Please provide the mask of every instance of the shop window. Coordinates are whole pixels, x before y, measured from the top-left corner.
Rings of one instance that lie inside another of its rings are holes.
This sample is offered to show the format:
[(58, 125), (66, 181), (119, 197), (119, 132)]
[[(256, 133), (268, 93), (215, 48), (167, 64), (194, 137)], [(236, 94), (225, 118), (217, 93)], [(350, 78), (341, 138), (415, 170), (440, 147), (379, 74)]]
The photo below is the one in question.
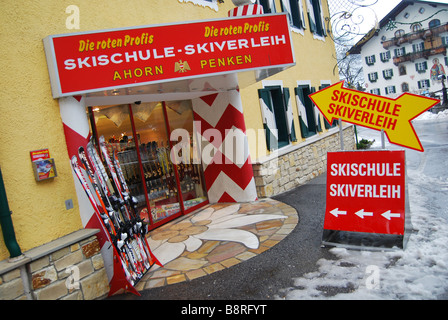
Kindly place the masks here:
[(286, 146), (292, 141), (297, 141), (293, 121), (293, 116), (290, 101), (289, 89), (278, 86), (268, 86), (258, 90), (263, 120), (263, 124), (265, 131), (267, 147), (269, 151), (271, 151)]
[(257, 4), (261, 5), (263, 8), (264, 13), (273, 13), (277, 12), (276, 10), (275, 1), (273, 0), (257, 0)]
[(290, 23), (293, 27), (300, 29), (305, 29), (305, 18), (302, 0), (282, 0), (281, 2), (282, 10), (288, 14)]
[(96, 138), (104, 136), (110, 153), (117, 156), (131, 195), (138, 200), (137, 207), (140, 217), (150, 224), (150, 228), (154, 228), (168, 221), (208, 203), (201, 164), (199, 158), (194, 158), (193, 147), (190, 143), (180, 148), (178, 144), (184, 141), (169, 141), (170, 133), (175, 129), (182, 129), (186, 140), (193, 135), (193, 114), (190, 101), (159, 102), (101, 107), (90, 108), (92, 132)]
[(319, 111), (312, 101), (309, 97), (309, 94), (313, 93), (316, 91), (314, 87), (311, 87), (307, 85), (300, 85), (295, 88), (295, 92), (298, 109), (299, 119), (300, 123), (301, 135), (304, 139), (315, 134), (322, 131), (320, 120)]
[(306, 0), (307, 2), (307, 6), (308, 16), (310, 27), (311, 32), (317, 35), (322, 36), (326, 36), (325, 19), (324, 19), (322, 7), (321, 0)]

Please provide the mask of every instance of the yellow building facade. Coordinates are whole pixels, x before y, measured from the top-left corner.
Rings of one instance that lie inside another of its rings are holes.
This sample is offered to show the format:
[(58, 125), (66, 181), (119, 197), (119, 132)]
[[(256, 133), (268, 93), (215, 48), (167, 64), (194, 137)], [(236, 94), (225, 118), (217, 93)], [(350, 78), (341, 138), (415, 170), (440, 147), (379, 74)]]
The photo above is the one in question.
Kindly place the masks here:
[[(43, 41), (46, 36), (116, 29), (147, 25), (174, 24), (181, 22), (226, 18), (235, 5), (230, 0), (218, 1), (194, 0), (144, 0), (120, 1), (116, 0), (42, 1), (13, 1), (7, 0), (3, 2), (1, 42), (2, 64), (1, 78), (3, 85), (1, 104), (2, 116), (0, 120), (1, 139), (0, 166), (16, 238), (23, 253), (81, 230), (84, 225), (80, 213), (79, 197), (69, 157), (59, 99), (53, 99)], [(249, 153), (252, 163), (255, 198), (270, 196), (290, 189), (324, 172), (326, 151), (339, 149), (338, 128), (324, 123), (324, 119), (307, 99), (307, 95), (321, 87), (339, 82), (336, 65), (334, 44), (327, 33), (328, 6), (325, 0), (302, 0), (297, 7), (290, 7), (294, 1), (283, 0), (256, 2), (273, 13), (287, 12), (289, 16), (290, 32), (295, 61), (295, 65), (255, 83), (238, 88), (246, 127)], [(279, 121), (278, 131), (284, 131), (285, 137), (279, 137), (278, 146), (271, 146), (265, 135), (270, 128), (263, 110), (263, 92), (269, 94), (275, 106), (277, 93), (283, 96), (283, 107), (289, 108), (293, 122), (287, 131)], [(57, 169), (57, 177), (42, 181), (36, 181), (31, 158), (35, 150), (47, 150)], [(345, 127), (346, 149), (354, 149), (352, 127)], [(2, 237), (0, 241), (0, 260), (8, 259), (10, 255)], [(229, 198), (220, 196), (212, 200), (209, 195), (209, 202), (225, 201)], [(179, 28), (178, 37), (189, 37)], [(285, 174), (289, 176), (287, 181), (280, 181)], [(315, 118), (311, 120), (310, 116), (314, 111)]]

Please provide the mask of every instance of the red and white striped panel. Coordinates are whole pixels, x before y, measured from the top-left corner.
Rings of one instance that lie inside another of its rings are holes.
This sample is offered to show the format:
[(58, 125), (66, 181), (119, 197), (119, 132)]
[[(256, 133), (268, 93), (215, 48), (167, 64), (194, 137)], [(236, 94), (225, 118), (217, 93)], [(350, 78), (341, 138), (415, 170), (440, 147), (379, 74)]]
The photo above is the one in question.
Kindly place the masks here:
[[(75, 173), (72, 171), (76, 190), (81, 220), (84, 228), (91, 229), (99, 229), (100, 231), (96, 234), (100, 245), (106, 271), (109, 281), (111, 287), (110, 294), (129, 285), (124, 277), (124, 273), (121, 266), (116, 264), (117, 259), (113, 259), (113, 249), (110, 238), (99, 218), (95, 213), (95, 211)], [(60, 112), (63, 124), (69, 158), (70, 160), (74, 155), (78, 156), (78, 150), (80, 146), (86, 148), (91, 136), (89, 124), (86, 112), (85, 99), (83, 96), (59, 98), (59, 102)], [(133, 290), (132, 285), (129, 290)]]
[[(194, 115), (194, 120), (199, 122), (199, 126), (195, 125), (196, 133), (201, 141), (202, 157), (202, 162), (209, 201), (213, 203), (220, 202), (248, 202), (256, 200), (257, 196), (252, 166), (249, 153), (241, 99), (239, 91), (233, 90), (226, 92), (215, 93), (192, 100)], [(207, 86), (214, 85), (208, 81)]]
[(253, 4), (249, 4), (251, 5), (245, 5), (236, 7), (228, 12), (228, 16), (231, 17), (240, 16), (257, 15), (262, 14), (264, 13), (263, 8), (261, 5)]

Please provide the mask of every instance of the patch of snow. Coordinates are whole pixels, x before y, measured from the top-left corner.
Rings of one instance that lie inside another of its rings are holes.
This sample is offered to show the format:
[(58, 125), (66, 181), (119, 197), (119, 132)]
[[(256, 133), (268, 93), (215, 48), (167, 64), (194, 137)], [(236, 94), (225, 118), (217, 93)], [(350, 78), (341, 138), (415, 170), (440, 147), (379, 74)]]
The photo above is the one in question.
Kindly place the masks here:
[(423, 113), (413, 120), (414, 121), (434, 120), (444, 119), (448, 118), (448, 109), (443, 110), (445, 111), (441, 111), (436, 114), (431, 112), (427, 111)]

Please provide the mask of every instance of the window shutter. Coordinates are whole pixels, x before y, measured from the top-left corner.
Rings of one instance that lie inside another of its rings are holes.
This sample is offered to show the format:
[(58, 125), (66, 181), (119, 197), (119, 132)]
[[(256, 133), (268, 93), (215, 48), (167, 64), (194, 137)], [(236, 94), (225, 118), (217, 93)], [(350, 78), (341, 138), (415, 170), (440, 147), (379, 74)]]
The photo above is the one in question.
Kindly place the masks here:
[(321, 28), (322, 33), (321, 34), (322, 36), (326, 36), (327, 34), (325, 24), (324, 13), (323, 15), (322, 1), (320, 0), (318, 0), (318, 8), (320, 21), (320, 25), (322, 29)]
[(286, 1), (290, 1), (291, 14), (292, 16), (293, 25), (299, 28), (302, 28), (302, 19), (299, 8), (298, 2), (297, 0), (293, 1), (288, 0)]
[(258, 89), (259, 96), (263, 125), (265, 132), (267, 148), (270, 151), (278, 148), (278, 132), (276, 124), (274, 112), (271, 95), (269, 89)]
[[(324, 117), (324, 125), (326, 129), (327, 129), (331, 128), (335, 126), (337, 122), (335, 121), (331, 122), (333, 123), (331, 125)], [(329, 86), (328, 84), (325, 84), (321, 86), (320, 85), (319, 90), (321, 90)], [(370, 77), (370, 74), (369, 75)]]
[(271, 9), (269, 3), (269, 1), (267, 0), (260, 0), (260, 4), (262, 5), (264, 12), (265, 13), (271, 13)]
[(306, 0), (307, 2), (307, 12), (310, 25), (310, 31), (314, 33), (317, 30), (316, 27), (315, 15), (313, 7), (312, 0)]
[(289, 139), (294, 142), (297, 141), (296, 134), (295, 135), (294, 121), (291, 103), (289, 88), (283, 88), (284, 105), (285, 105), (287, 119), (288, 131)]
[[(314, 103), (312, 105), (313, 109), (314, 117), (315, 115), (315, 120), (316, 128), (318, 132), (323, 132), (322, 127), (320, 119), (320, 111)], [(311, 93), (315, 93), (316, 91), (315, 87), (311, 87)]]
[(303, 88), (299, 87), (296, 87), (295, 90), (296, 101), (298, 109), (299, 120), (300, 126), (301, 136), (304, 138), (310, 136), (308, 125), (307, 114), (305, 106), (305, 99), (304, 92)]
[(301, 16), (302, 28), (305, 29), (306, 27), (305, 19), (305, 15), (302, 1), (304, 0), (297, 0), (299, 5), (300, 14)]

